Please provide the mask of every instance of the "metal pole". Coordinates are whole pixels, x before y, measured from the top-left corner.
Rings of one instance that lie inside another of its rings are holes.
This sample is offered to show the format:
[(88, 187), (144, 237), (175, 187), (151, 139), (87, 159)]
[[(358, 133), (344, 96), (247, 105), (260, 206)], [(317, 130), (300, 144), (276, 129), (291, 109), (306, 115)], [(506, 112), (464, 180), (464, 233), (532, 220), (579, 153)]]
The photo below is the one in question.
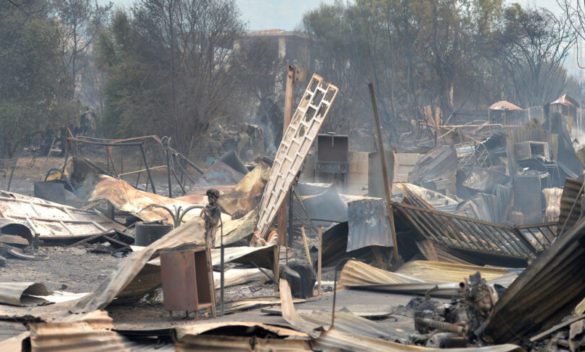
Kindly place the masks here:
[(224, 280), (224, 268), (225, 270), (224, 261), (224, 253), (223, 232), (223, 223), (220, 215), (220, 224), (221, 228), (220, 237), (220, 265), (221, 269), (220, 274), (220, 304), (221, 314), (223, 317), (224, 313), (224, 289), (225, 285)]
[(374, 118), (377, 140), (377, 144), (383, 172), (386, 201), (387, 214), (393, 243), (393, 257), (394, 261), (400, 261), (397, 238), (395, 228), (391, 197), (392, 194), (389, 177), (384, 150), (383, 141), (381, 131), (381, 126), (377, 106), (373, 82), (368, 84), (370, 94)]
[(167, 170), (168, 190), (169, 198), (172, 198), (172, 187), (171, 174), (170, 161), (170, 157), (168, 147), (166, 150), (166, 156)]
[(318, 258), (318, 267), (317, 271), (318, 291), (318, 296), (320, 296), (322, 291), (321, 286), (322, 265), (322, 261), (323, 241), (323, 228), (322, 225), (319, 229), (319, 237)]
[(140, 149), (145, 167), (149, 180), (150, 183), (152, 187), (152, 192), (156, 194), (156, 190), (155, 185), (152, 178), (149, 166), (148, 165), (144, 149), (142, 144), (140, 144)]
[(336, 305), (336, 293), (337, 281), (337, 277), (338, 269), (336, 265), (335, 267), (334, 286), (333, 299), (332, 316), (331, 320), (331, 324), (330, 328), (331, 330), (334, 326), (335, 317)]

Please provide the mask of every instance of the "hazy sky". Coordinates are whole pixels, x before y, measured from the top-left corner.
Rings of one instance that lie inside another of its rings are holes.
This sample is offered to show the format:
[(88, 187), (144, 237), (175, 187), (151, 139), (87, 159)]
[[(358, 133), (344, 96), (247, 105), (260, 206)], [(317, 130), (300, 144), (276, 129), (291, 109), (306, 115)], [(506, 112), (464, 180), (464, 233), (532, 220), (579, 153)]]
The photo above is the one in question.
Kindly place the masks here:
[[(242, 14), (243, 20), (247, 22), (249, 30), (270, 29), (275, 28), (289, 30), (295, 29), (302, 21), (303, 14), (310, 10), (318, 8), (321, 3), (333, 4), (336, 0), (235, 0)], [(525, 6), (546, 7), (554, 12), (558, 7), (557, 0), (506, 0), (507, 4), (517, 2)]]
[[(234, 0), (240, 9), (243, 21), (247, 24), (249, 30), (276, 29), (292, 30), (296, 28), (301, 24), (303, 15), (307, 11), (318, 8), (321, 3), (333, 4), (336, 0)], [(548, 8), (554, 12), (558, 7), (556, 0), (506, 0), (507, 3), (517, 2), (523, 5), (527, 5)], [(117, 6), (129, 7), (135, 0), (110, 0)], [(98, 0), (101, 2), (110, 2), (107, 0)]]

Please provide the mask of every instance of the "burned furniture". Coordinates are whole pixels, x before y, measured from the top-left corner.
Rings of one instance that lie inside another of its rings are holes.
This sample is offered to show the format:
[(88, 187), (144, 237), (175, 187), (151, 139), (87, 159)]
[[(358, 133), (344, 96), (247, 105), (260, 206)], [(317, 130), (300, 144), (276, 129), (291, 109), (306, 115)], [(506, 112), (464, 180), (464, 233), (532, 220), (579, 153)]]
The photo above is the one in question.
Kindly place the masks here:
[(212, 274), (212, 269), (210, 266), (210, 255), (205, 247), (187, 245), (161, 251), (161, 277), (164, 300), (164, 306), (166, 310), (171, 311), (197, 312), (198, 310), (207, 308), (214, 312), (215, 310), (215, 292)]

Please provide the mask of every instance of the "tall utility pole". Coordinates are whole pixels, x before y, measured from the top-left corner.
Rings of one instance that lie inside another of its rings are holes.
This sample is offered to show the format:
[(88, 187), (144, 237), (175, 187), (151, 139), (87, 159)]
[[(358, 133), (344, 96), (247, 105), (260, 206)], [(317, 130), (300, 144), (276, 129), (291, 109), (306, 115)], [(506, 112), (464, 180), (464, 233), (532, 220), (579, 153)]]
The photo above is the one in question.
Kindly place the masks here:
[[(284, 113), (283, 130), (283, 139), (292, 118), (294, 97), (294, 85), (296, 77), (296, 69), (293, 65), (289, 65), (287, 69), (287, 73), (285, 91)], [(288, 206), (290, 195), (287, 195), (279, 210), (278, 217), (278, 225), (279, 245), (284, 244), (286, 247), (288, 233), (287, 228)]]
[(370, 94), (374, 118), (378, 151), (381, 161), (382, 170), (384, 181), (386, 200), (387, 216), (393, 243), (393, 261), (396, 263), (402, 262), (398, 251), (398, 245), (394, 221), (391, 198), (392, 194), (391, 186), (389, 178), (387, 163), (386, 159), (381, 131), (381, 125), (377, 107), (375, 92), (373, 83), (368, 84)]

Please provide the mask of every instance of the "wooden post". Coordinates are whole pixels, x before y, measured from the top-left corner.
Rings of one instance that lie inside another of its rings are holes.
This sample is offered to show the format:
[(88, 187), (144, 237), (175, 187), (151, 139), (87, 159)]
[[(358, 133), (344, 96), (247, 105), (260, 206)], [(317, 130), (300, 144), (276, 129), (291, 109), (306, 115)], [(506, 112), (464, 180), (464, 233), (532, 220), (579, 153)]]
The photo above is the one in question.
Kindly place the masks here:
[(391, 196), (392, 196), (391, 184), (392, 180), (389, 180), (388, 168), (387, 167), (381, 131), (381, 124), (378, 112), (373, 82), (368, 84), (370, 94), (374, 118), (376, 133), (377, 145), (381, 161), (386, 199), (387, 216), (393, 243), (393, 259), (396, 263), (401, 261), (398, 250), (398, 245), (394, 221)]
[(318, 289), (317, 287), (318, 292), (318, 296), (320, 296), (322, 292), (321, 284), (322, 272), (322, 263), (323, 241), (323, 228), (321, 225), (319, 228), (319, 237), (318, 258), (318, 262), (317, 277)]
[(313, 264), (311, 258), (309, 249), (308, 242), (306, 235), (304, 226), (301, 226), (301, 234), (304, 246), (306, 257), (307, 255), (307, 259), (310, 266), (313, 267)]
[[(283, 139), (292, 118), (292, 114), (294, 95), (295, 67), (289, 64), (287, 71), (284, 112), (283, 131)], [(285, 245), (287, 244), (287, 225), (289, 196), (287, 195), (282, 204), (279, 210), (278, 217), (278, 223), (277, 225), (279, 238), (279, 242), (278, 246)]]

